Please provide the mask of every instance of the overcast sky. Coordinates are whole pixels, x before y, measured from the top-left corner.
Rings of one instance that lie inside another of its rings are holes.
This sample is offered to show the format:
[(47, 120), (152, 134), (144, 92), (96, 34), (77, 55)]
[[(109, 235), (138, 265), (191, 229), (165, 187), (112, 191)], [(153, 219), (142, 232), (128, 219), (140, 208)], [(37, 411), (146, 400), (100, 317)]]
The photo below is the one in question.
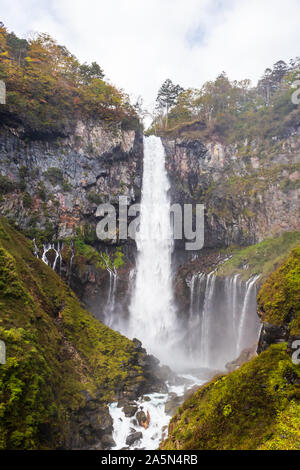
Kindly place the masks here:
[(0, 0), (1, 19), (9, 29), (24, 37), (33, 31), (50, 33), (59, 43), (64, 45), (82, 61), (97, 61), (103, 68), (107, 77), (114, 84), (121, 87), (133, 97), (142, 96), (146, 105), (154, 101), (159, 87), (166, 77), (185, 87), (199, 87), (207, 80), (214, 79), (223, 69), (233, 79), (249, 78), (255, 82), (265, 69), (279, 59), (287, 60), (300, 54), (300, 0), (31, 0)]

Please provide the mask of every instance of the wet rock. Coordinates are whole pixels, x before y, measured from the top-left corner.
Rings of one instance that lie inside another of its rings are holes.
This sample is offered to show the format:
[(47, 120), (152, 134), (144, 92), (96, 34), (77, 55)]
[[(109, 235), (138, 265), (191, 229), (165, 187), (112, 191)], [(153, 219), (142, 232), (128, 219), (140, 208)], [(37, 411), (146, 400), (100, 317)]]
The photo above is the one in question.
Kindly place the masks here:
[(126, 444), (129, 446), (133, 445), (133, 444), (142, 439), (143, 435), (142, 432), (137, 432), (130, 434), (126, 439)]
[(173, 393), (171, 393), (169, 398), (165, 405), (165, 413), (169, 415), (169, 416), (173, 416), (175, 413), (177, 409), (184, 401), (184, 396), (179, 396)]
[(132, 424), (135, 426), (138, 426), (138, 423), (136, 419), (133, 419), (130, 421), (131, 423)]
[(108, 434), (106, 434), (101, 438), (101, 442), (105, 449), (106, 448), (111, 448), (116, 446), (116, 444), (112, 436)]
[(198, 391), (200, 387), (201, 386), (197, 384), (185, 391), (184, 396), (184, 401), (185, 401), (189, 398), (195, 393), (196, 393), (197, 389)]
[(226, 364), (226, 369), (230, 372), (237, 369), (239, 367), (243, 364), (247, 362), (253, 357), (255, 356), (256, 348), (256, 344), (250, 348), (245, 348), (241, 353), (237, 359)]
[(287, 341), (289, 336), (288, 328), (285, 325), (281, 326), (277, 326), (270, 324), (266, 322), (263, 325), (261, 332), (257, 349), (258, 354), (267, 349), (271, 344), (275, 344)]
[(147, 421), (147, 417), (145, 412), (141, 410), (136, 413), (136, 417), (139, 424), (140, 426), (142, 422), (143, 423)]
[(128, 404), (123, 407), (123, 409), (122, 409), (126, 417), (130, 417), (134, 416), (138, 409), (138, 406), (130, 405)]

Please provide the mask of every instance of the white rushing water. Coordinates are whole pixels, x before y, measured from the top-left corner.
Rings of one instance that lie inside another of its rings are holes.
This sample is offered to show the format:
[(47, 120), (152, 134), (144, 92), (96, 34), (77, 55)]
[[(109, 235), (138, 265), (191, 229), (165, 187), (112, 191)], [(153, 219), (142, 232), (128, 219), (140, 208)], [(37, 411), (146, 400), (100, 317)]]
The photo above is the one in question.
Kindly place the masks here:
[[(145, 414), (149, 413), (150, 418), (149, 427), (146, 429), (136, 423), (136, 417), (127, 418), (121, 408), (118, 408), (117, 403), (110, 404), (109, 408), (114, 424), (113, 438), (116, 444), (113, 450), (119, 450), (124, 448), (131, 449), (139, 449), (154, 450), (158, 448), (162, 438), (167, 438), (167, 427), (171, 417), (165, 411), (165, 406), (172, 393), (178, 396), (183, 396), (186, 391), (193, 385), (202, 385), (204, 381), (189, 375), (183, 375), (182, 377), (191, 381), (189, 385), (168, 386), (168, 393), (155, 393), (147, 395), (148, 400), (143, 399), (137, 400), (138, 409), (144, 411)], [(126, 439), (134, 432), (138, 432), (142, 433), (142, 437), (130, 445), (126, 445)]]
[(144, 139), (144, 163), (141, 208), (140, 229), (136, 240), (138, 253), (135, 284), (130, 306), (130, 316), (128, 333), (131, 338), (136, 337), (140, 339), (147, 350), (158, 356), (165, 363), (170, 364), (173, 332), (176, 324), (176, 319), (173, 298), (171, 275), (171, 259), (173, 244), (170, 220), (170, 201), (168, 193), (170, 187), (165, 166), (165, 152), (159, 137), (151, 136)]
[[(61, 252), (63, 248), (63, 244), (59, 241), (57, 241), (57, 245), (56, 248), (54, 243), (48, 243), (43, 245), (43, 251), (42, 256), (41, 258), (44, 263), (52, 267), (53, 270), (56, 270), (58, 259), (59, 261), (59, 271), (61, 270), (62, 258)], [(51, 264), (46, 254), (52, 251), (55, 253), (55, 257), (53, 263), (54, 264)], [(39, 251), (34, 238), (33, 242), (34, 242), (35, 251), (34, 253), (36, 257), (39, 257)]]
[(118, 279), (117, 272), (115, 268), (112, 269), (108, 268), (107, 270), (109, 274), (109, 288), (107, 301), (104, 309), (105, 323), (107, 326), (112, 327), (114, 319), (115, 304), (115, 300), (117, 287), (117, 283)]
[(221, 278), (212, 272), (208, 274), (200, 273), (193, 275), (189, 283), (190, 291), (190, 306), (188, 328), (188, 346), (187, 350), (190, 358), (200, 367), (224, 369), (226, 363), (237, 358), (243, 349), (252, 346), (258, 340), (259, 326), (259, 321), (256, 311), (256, 296), (257, 290), (256, 283), (260, 276), (253, 276), (245, 283), (240, 279), (238, 274), (231, 277)]

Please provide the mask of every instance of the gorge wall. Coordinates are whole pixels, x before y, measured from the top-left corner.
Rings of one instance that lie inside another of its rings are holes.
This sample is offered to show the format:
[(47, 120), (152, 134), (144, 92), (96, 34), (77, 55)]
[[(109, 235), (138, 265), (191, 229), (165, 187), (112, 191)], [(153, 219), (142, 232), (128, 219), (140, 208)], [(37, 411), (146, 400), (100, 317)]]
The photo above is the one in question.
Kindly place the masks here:
[[(18, 225), (32, 239), (37, 239), (40, 258), (43, 252), (42, 243), (60, 240), (61, 264), (57, 263), (56, 270), (72, 287), (92, 313), (103, 320), (112, 285), (116, 281), (99, 254), (107, 253), (113, 264), (116, 249), (121, 249), (122, 262), (118, 268), (115, 308), (118, 316), (127, 315), (130, 292), (130, 278), (135, 262), (135, 243), (129, 240), (121, 243), (101, 242), (96, 237), (95, 228), (98, 221), (94, 214), (100, 202), (110, 202), (117, 207), (119, 195), (126, 196), (129, 203), (140, 200), (143, 153), (143, 143), (141, 130), (124, 130), (120, 127), (110, 128), (106, 123), (80, 122), (69, 136), (34, 140), (24, 136), (22, 128), (2, 126), (0, 134), (0, 158), (1, 188), (0, 212)], [(205, 248), (197, 253), (184, 253), (182, 241), (176, 241), (174, 258), (176, 300), (180, 314), (188, 315), (190, 296), (188, 282), (195, 273), (208, 273), (227, 257), (219, 250), (234, 245), (240, 246), (253, 244), (282, 233), (299, 229), (300, 136), (298, 131), (286, 139), (263, 142), (239, 142), (228, 145), (219, 138), (208, 140), (200, 139), (197, 134), (163, 137), (162, 141), (166, 152), (167, 168), (171, 184), (171, 201), (177, 203), (203, 203), (205, 207)], [(45, 257), (53, 265), (56, 253), (50, 248)], [(195, 254), (199, 261), (190, 261)]]
[(22, 128), (2, 127), (0, 133), (0, 165), (2, 193), (0, 212), (13, 220), (23, 229), (30, 229), (34, 235), (35, 230), (47, 230), (50, 236), (60, 239), (72, 238), (80, 231), (87, 230), (91, 233), (95, 231), (96, 222), (94, 214), (97, 206), (102, 202), (118, 203), (118, 195), (124, 195), (132, 202), (140, 197), (142, 162), (142, 135), (140, 131), (111, 128), (103, 122), (83, 122), (79, 121), (71, 134), (65, 137), (52, 137), (42, 140), (33, 140), (22, 135)]
[(300, 172), (299, 152), (300, 148), (300, 130), (285, 140), (272, 140), (268, 142), (238, 142), (231, 144), (225, 144), (220, 137), (207, 141), (192, 137), (164, 137), (163, 141), (168, 157), (168, 169), (171, 179), (172, 201), (182, 203), (203, 203), (205, 207), (205, 247), (216, 248), (232, 245), (247, 245), (257, 243), (264, 239), (286, 231), (298, 230), (300, 226), (299, 214)]

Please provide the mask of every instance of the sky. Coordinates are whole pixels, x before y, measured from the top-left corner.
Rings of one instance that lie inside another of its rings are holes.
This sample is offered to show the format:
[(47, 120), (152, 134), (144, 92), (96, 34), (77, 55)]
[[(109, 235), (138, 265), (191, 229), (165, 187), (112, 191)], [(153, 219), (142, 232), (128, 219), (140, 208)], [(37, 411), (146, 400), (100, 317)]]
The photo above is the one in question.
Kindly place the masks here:
[(167, 77), (184, 87), (201, 87), (205, 81), (214, 79), (224, 70), (231, 80), (251, 79), (255, 83), (265, 69), (280, 59), (287, 60), (300, 55), (300, 0), (83, 0), (0, 0), (0, 18), (9, 30), (24, 38), (35, 32), (48, 32), (60, 43), (64, 45), (83, 62), (98, 61), (110, 82), (128, 92), (133, 100), (142, 97), (146, 107), (151, 107), (155, 100), (158, 89)]

